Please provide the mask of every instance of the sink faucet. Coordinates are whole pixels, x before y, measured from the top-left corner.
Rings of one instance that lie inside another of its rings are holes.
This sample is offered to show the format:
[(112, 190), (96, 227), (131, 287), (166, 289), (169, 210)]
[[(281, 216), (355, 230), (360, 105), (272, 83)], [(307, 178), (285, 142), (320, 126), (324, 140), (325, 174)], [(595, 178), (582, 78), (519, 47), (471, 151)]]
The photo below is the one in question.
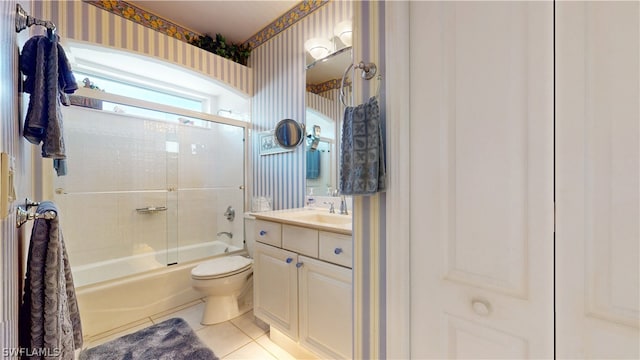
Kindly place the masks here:
[(324, 204), (326, 204), (330, 205), (329, 212), (330, 213), (335, 213), (334, 203), (332, 202), (324, 202)]
[(227, 235), (231, 240), (233, 238), (233, 234), (231, 232), (227, 232), (223, 231), (224, 232), (219, 232), (218, 231), (217, 236), (223, 235)]
[(343, 196), (342, 194), (341, 199), (340, 210), (340, 214), (347, 215), (348, 215), (347, 204), (344, 194)]

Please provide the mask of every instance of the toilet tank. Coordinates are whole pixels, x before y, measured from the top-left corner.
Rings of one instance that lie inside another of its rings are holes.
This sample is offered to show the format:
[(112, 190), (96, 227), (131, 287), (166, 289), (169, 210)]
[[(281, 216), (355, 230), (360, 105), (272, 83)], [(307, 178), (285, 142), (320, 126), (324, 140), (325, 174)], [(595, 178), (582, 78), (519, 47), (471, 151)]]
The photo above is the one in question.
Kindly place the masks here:
[(249, 213), (244, 213), (244, 228), (245, 242), (248, 253), (251, 258), (253, 258), (253, 253), (255, 242), (254, 233), (255, 226), (255, 222), (256, 218)]

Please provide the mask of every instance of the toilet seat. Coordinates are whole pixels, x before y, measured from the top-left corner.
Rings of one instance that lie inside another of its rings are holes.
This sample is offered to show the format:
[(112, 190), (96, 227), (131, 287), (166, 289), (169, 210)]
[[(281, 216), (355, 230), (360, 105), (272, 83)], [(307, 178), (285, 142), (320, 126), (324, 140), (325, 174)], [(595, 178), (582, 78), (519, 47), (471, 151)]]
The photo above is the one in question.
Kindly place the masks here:
[(245, 271), (251, 267), (253, 263), (252, 259), (236, 255), (234, 256), (229, 256), (213, 259), (200, 264), (191, 270), (192, 279), (215, 279), (230, 276)]

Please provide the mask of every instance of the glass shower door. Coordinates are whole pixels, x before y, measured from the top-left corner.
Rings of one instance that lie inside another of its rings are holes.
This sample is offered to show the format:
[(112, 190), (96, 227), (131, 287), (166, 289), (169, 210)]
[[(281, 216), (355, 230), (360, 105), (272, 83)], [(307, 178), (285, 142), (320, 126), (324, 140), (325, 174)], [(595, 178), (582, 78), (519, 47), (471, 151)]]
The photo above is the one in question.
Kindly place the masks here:
[(178, 191), (178, 262), (185, 262), (235, 251), (242, 250), (244, 245), (243, 211), (244, 207), (244, 128), (230, 125), (184, 118), (178, 128), (180, 148), (179, 152)]
[(176, 136), (176, 125), (170, 123), (121, 114), (76, 107), (64, 107), (66, 145), (68, 161), (68, 175), (54, 178), (54, 200), (60, 208), (67, 250), (72, 261), (75, 282), (77, 287), (164, 267), (173, 261), (168, 251), (169, 207), (171, 199), (167, 177), (167, 167), (177, 157), (168, 150), (170, 146), (168, 140)]

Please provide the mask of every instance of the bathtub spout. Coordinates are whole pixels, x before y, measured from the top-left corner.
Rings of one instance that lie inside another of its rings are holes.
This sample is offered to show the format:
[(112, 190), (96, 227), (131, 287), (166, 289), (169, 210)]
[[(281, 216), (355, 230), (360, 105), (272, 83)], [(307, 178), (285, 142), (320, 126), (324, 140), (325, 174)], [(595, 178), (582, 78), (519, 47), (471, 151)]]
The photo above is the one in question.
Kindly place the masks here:
[(219, 232), (218, 231), (217, 236), (224, 235), (228, 236), (231, 240), (233, 238), (233, 234), (230, 232), (226, 232), (222, 231), (224, 232)]

